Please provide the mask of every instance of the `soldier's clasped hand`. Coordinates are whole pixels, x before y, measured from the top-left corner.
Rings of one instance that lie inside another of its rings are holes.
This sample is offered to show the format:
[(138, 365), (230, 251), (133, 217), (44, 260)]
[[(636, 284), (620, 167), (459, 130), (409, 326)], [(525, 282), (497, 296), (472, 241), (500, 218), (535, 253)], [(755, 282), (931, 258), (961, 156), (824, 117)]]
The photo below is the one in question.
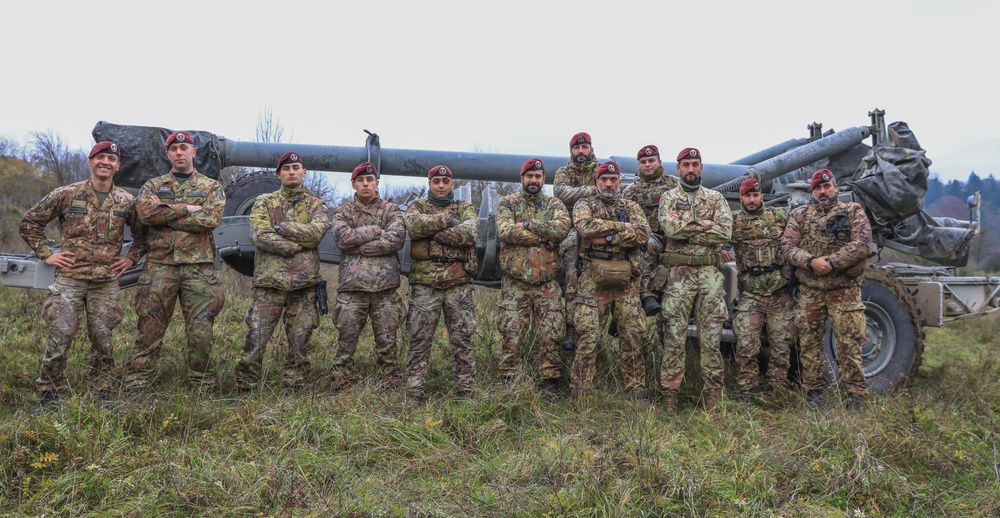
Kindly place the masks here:
[(74, 259), (75, 253), (67, 251), (63, 252), (54, 253), (45, 259), (45, 263), (53, 266), (67, 268), (71, 268), (74, 264), (75, 260)]

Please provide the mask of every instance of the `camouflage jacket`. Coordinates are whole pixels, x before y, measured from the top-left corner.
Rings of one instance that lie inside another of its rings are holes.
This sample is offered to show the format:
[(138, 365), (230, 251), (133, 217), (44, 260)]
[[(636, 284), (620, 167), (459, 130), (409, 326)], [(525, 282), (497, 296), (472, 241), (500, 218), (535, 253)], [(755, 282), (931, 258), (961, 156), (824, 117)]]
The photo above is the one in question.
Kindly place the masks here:
[[(649, 225), (640, 206), (634, 202), (620, 197), (608, 200), (594, 196), (578, 201), (574, 209), (575, 218), (574, 223), (580, 238), (579, 253), (584, 262), (589, 261), (592, 254), (597, 253), (611, 260), (628, 259), (631, 263), (636, 276), (640, 270), (640, 253), (629, 253), (639, 247), (646, 245), (650, 235)], [(612, 236), (611, 241), (597, 246), (591, 242), (594, 238)], [(626, 231), (625, 222), (619, 221), (616, 212), (623, 211), (627, 219), (632, 228)]]
[[(815, 203), (796, 208), (791, 215), (781, 240), (782, 247), (786, 261), (795, 267), (798, 280), (809, 287), (830, 289), (860, 284), (860, 279), (871, 251), (872, 238), (870, 224), (861, 206), (853, 202), (846, 203), (838, 200), (829, 206)], [(820, 276), (812, 272), (808, 264), (809, 258), (828, 256), (833, 270), (826, 275)], [(835, 236), (830, 236), (830, 225), (833, 220), (845, 218), (850, 229)]]
[[(414, 260), (408, 278), (410, 284), (421, 284), (440, 289), (470, 282), (477, 269), (477, 258), (475, 248), (475, 243), (479, 233), (479, 222), (477, 214), (471, 204), (461, 201), (456, 201), (445, 207), (437, 207), (424, 197), (410, 204), (405, 212), (404, 219), (412, 240), (428, 240), (431, 260)], [(452, 218), (458, 219), (461, 223), (451, 227)]]
[(573, 209), (578, 201), (597, 194), (596, 183), (593, 175), (599, 163), (595, 160), (586, 163), (581, 166), (571, 162), (566, 166), (559, 168), (554, 175), (553, 190), (554, 196), (561, 200), (570, 213), (570, 217), (573, 218)]
[(41, 260), (53, 254), (43, 231), (49, 222), (58, 218), (62, 243), (62, 251), (74, 253), (74, 265), (69, 268), (57, 267), (57, 275), (77, 279), (104, 281), (115, 279), (116, 275), (111, 272), (110, 267), (115, 258), (120, 255), (124, 239), (125, 224), (132, 230), (132, 245), (127, 257), (137, 264), (148, 248), (146, 230), (135, 215), (135, 198), (119, 187), (114, 187), (100, 206), (90, 179), (58, 188), (46, 196), (26, 213), (19, 226), (19, 234)]
[(703, 187), (699, 187), (693, 206), (688, 193), (680, 186), (663, 194), (658, 213), (661, 228), (666, 238), (664, 252), (695, 257), (704, 257), (721, 252), (722, 245), (730, 241), (734, 219), (727, 203), (721, 193)]
[(788, 273), (781, 247), (781, 238), (789, 217), (787, 209), (781, 208), (765, 207), (755, 213), (743, 211), (733, 216), (732, 241), (735, 253), (736, 266), (739, 271), (739, 286), (742, 291), (748, 291), (759, 295), (768, 296), (787, 284)]
[[(163, 264), (181, 264), (214, 262), (216, 250), (213, 230), (220, 224), (225, 203), (225, 197), (219, 182), (194, 171), (187, 180), (181, 183), (170, 173), (147, 181), (142, 188), (136, 201), (136, 209), (142, 222), (149, 227), (149, 250), (146, 261)], [(188, 213), (186, 205), (200, 205), (203, 209), (194, 213)], [(160, 200), (159, 204), (152, 203), (150, 197), (156, 195)]]
[[(504, 273), (520, 281), (535, 285), (544, 283), (554, 278), (560, 266), (559, 245), (566, 236), (570, 228), (570, 216), (564, 205), (559, 199), (540, 193), (532, 195), (522, 191), (501, 198), (497, 206), (496, 224), (501, 243), (499, 261)], [(530, 221), (529, 228), (524, 229), (523, 221)]]
[(318, 248), (320, 241), (330, 227), (330, 220), (325, 202), (303, 191), (292, 191), (282, 187), (279, 191), (261, 195), (255, 202), (250, 215), (251, 239), (256, 247), (253, 287), (269, 288), (287, 291), (297, 290), (315, 285), (322, 280), (319, 270), (320, 262)]
[(399, 287), (401, 267), (397, 253), (404, 246), (406, 231), (402, 212), (396, 204), (383, 200), (377, 194), (367, 205), (355, 196), (334, 209), (332, 233), (336, 245), (344, 254), (338, 269), (338, 291), (378, 292)]
[(657, 216), (660, 200), (663, 193), (678, 186), (677, 177), (664, 174), (664, 169), (661, 164), (654, 172), (651, 178), (646, 178), (639, 174), (638, 180), (628, 185), (621, 194), (623, 198), (636, 202), (643, 210), (650, 227), (651, 232), (655, 234), (662, 234)]

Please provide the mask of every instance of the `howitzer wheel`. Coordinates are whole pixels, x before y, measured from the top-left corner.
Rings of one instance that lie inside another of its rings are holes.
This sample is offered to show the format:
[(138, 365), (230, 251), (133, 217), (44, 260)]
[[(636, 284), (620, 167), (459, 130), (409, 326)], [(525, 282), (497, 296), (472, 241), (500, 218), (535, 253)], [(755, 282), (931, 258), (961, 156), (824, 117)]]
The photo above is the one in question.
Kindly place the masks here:
[[(889, 272), (875, 265), (869, 268), (863, 276), (862, 299), (865, 306), (866, 328), (861, 347), (861, 356), (869, 390), (873, 393), (886, 393), (909, 384), (921, 365), (924, 342), (924, 334), (911, 297), (896, 278)], [(836, 373), (836, 348), (828, 325), (825, 348), (828, 361), (827, 378), (832, 381)]]
[[(223, 216), (249, 216), (255, 201), (260, 195), (279, 190), (281, 185), (280, 179), (273, 173), (265, 171), (247, 173), (235, 179), (225, 187), (226, 203)], [(224, 261), (237, 272), (247, 276), (252, 276), (254, 269), (254, 254), (245, 252), (239, 255), (231, 255), (223, 257)]]

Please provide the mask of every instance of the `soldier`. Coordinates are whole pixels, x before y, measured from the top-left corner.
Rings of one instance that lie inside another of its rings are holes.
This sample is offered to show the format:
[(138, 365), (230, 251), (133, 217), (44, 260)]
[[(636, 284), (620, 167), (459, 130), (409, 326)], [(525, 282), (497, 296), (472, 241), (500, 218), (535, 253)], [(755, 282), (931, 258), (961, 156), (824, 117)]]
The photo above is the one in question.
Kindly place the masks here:
[(848, 394), (847, 407), (851, 411), (859, 408), (867, 391), (864, 371), (860, 356), (860, 346), (866, 327), (866, 323), (861, 294), (861, 276), (866, 268), (872, 240), (870, 224), (861, 206), (853, 202), (841, 202), (838, 198), (838, 189), (833, 173), (827, 169), (819, 169), (811, 178), (812, 203), (793, 210), (781, 240), (786, 261), (796, 268), (795, 274), (800, 284), (796, 322), (800, 340), (801, 385), (807, 390), (807, 404), (812, 410), (822, 404), (822, 389), (826, 384), (823, 372), (823, 344), (827, 318), (831, 320), (834, 341), (837, 347), (837, 371)]
[(653, 284), (654, 290), (662, 290), (662, 314), (664, 321), (663, 354), (660, 376), (663, 409), (670, 414), (676, 412), (678, 395), (684, 373), (688, 319), (693, 316), (697, 325), (701, 357), (701, 369), (705, 384), (704, 402), (707, 410), (713, 409), (720, 400), (723, 386), (723, 364), (720, 348), (721, 331), (728, 314), (725, 298), (724, 281), (721, 269), (723, 262), (722, 246), (729, 241), (732, 231), (732, 215), (727, 203), (720, 193), (705, 188), (701, 185), (702, 157), (696, 148), (686, 148), (677, 155), (677, 168), (680, 178), (680, 186), (665, 193), (661, 200), (658, 216), (666, 241)]
[(664, 236), (659, 224), (657, 213), (662, 195), (665, 191), (675, 188), (678, 184), (677, 177), (665, 173), (657, 146), (647, 145), (640, 149), (637, 154), (639, 169), (638, 180), (627, 186), (624, 190), (622, 196), (639, 204), (650, 226), (650, 238), (647, 244), (647, 250), (642, 256), (642, 276), (640, 282), (640, 298), (646, 316), (658, 315), (662, 309), (655, 294), (649, 287), (653, 271), (658, 263), (659, 255), (663, 249)]
[(645, 320), (638, 296), (641, 271), (640, 247), (646, 244), (649, 238), (649, 227), (640, 205), (620, 197), (619, 191), (621, 180), (619, 165), (610, 161), (599, 166), (595, 172), (598, 190), (596, 195), (578, 201), (574, 208), (575, 226), (580, 238), (581, 248), (580, 253), (584, 266), (580, 275), (577, 295), (575, 320), (580, 334), (572, 371), (574, 393), (581, 397), (592, 387), (596, 368), (596, 351), (600, 337), (607, 327), (612, 314), (618, 325), (618, 335), (626, 395), (643, 401), (648, 398), (645, 386), (645, 374), (640, 345), (641, 337), (645, 330)]
[(215, 377), (211, 357), (214, 319), (224, 305), (224, 294), (214, 270), (215, 250), (214, 229), (220, 224), (225, 203), (224, 193), (218, 182), (195, 170), (194, 160), (197, 150), (190, 133), (179, 131), (169, 135), (165, 142), (167, 158), (171, 165), (171, 172), (147, 181), (140, 191), (136, 203), (136, 210), (142, 222), (149, 227), (149, 249), (144, 270), (139, 280), (139, 290), (135, 297), (138, 333), (134, 351), (126, 367), (124, 385), (127, 390), (140, 390), (152, 382), (162, 347), (162, 340), (178, 299), (184, 316), (187, 341), (187, 379), (200, 392), (210, 392), (215, 386)]
[(733, 324), (737, 340), (736, 357), (739, 369), (738, 380), (741, 400), (750, 400), (758, 385), (759, 367), (757, 358), (760, 351), (762, 330), (766, 322), (770, 354), (767, 373), (769, 385), (772, 390), (785, 390), (788, 385), (789, 351), (792, 340), (791, 319), (792, 315), (791, 298), (787, 286), (788, 273), (780, 244), (781, 237), (788, 220), (788, 211), (784, 208), (764, 207), (761, 184), (757, 178), (749, 178), (741, 184), (739, 191), (742, 210), (734, 216), (732, 240), (739, 277), (740, 295)]
[[(67, 352), (78, 330), (81, 316), (86, 313), (87, 332), (91, 344), (90, 385), (101, 400), (106, 400), (113, 381), (114, 363), (112, 333), (124, 315), (119, 300), (119, 276), (135, 265), (146, 251), (145, 233), (135, 216), (133, 196), (113, 184), (113, 177), (120, 167), (120, 149), (114, 142), (102, 141), (93, 147), (87, 158), (91, 173), (88, 180), (57, 188), (28, 211), (20, 223), (19, 234), (39, 258), (56, 269), (55, 279), (43, 307), (43, 317), (50, 328), (36, 386), (40, 392), (40, 405), (32, 413), (39, 414), (55, 408), (60, 402), (58, 391), (65, 383)], [(60, 252), (53, 252), (43, 232), (47, 224), (58, 217), (62, 246)], [(133, 243), (126, 257), (121, 256), (126, 223), (132, 228)]]
[(511, 380), (521, 373), (521, 344), (525, 342), (530, 322), (534, 319), (538, 348), (538, 366), (543, 388), (552, 392), (557, 388), (560, 376), (559, 341), (564, 330), (565, 304), (561, 289), (555, 279), (560, 265), (558, 246), (565, 239), (570, 227), (570, 216), (564, 205), (559, 199), (545, 195), (542, 190), (545, 180), (544, 166), (540, 159), (532, 158), (523, 163), (520, 172), (522, 191), (502, 198), (498, 203), (496, 223), (501, 243), (500, 264), (504, 274), (501, 284), (500, 318), (499, 323), (503, 341), (499, 372), (504, 379)]
[(396, 388), (399, 384), (401, 375), (397, 334), (403, 308), (402, 300), (397, 292), (400, 282), (400, 264), (397, 253), (404, 245), (406, 231), (402, 212), (397, 205), (381, 199), (378, 192), (379, 174), (372, 162), (364, 162), (352, 171), (351, 182), (356, 194), (334, 211), (332, 233), (336, 244), (344, 254), (338, 270), (338, 291), (333, 320), (339, 332), (339, 343), (332, 367), (331, 387), (335, 390), (344, 389), (355, 381), (354, 356), (360, 334), (368, 319), (371, 319), (377, 359), (377, 374), (385, 388)]
[[(570, 213), (572, 225), (573, 208), (579, 200), (596, 195), (597, 191), (594, 173), (598, 165), (594, 152), (590, 135), (584, 131), (574, 135), (570, 141), (570, 162), (556, 171), (554, 179), (554, 196), (561, 200)], [(566, 322), (563, 348), (567, 350), (575, 348), (578, 334), (573, 321), (575, 317), (574, 301), (578, 283), (578, 255), (579, 237), (575, 228), (572, 228), (559, 248), (562, 261), (564, 292), (566, 303)]]
[(439, 165), (428, 170), (429, 186), (427, 198), (417, 200), (407, 207), (404, 218), (411, 237), (411, 256), (414, 260), (411, 266), (409, 277), (411, 292), (406, 324), (411, 341), (405, 368), (406, 380), (406, 395), (418, 404), (425, 396), (425, 380), (429, 365), (432, 338), (440, 316), (443, 312), (453, 356), (457, 395), (462, 398), (471, 396), (475, 388), (475, 363), (471, 345), (471, 338), (476, 328), (475, 309), (471, 280), (477, 268), (475, 245), (479, 229), (479, 221), (475, 210), (470, 203), (454, 200), (453, 173), (447, 166)]
[(319, 243), (330, 227), (330, 218), (324, 201), (308, 193), (302, 186), (307, 173), (299, 153), (289, 152), (279, 158), (276, 169), (281, 185), (280, 191), (263, 194), (256, 199), (250, 216), (251, 238), (256, 248), (252, 298), (245, 320), (249, 328), (241, 358), (237, 364), (235, 376), (237, 389), (244, 393), (257, 388), (260, 382), (263, 358), (267, 344), (283, 312), (288, 349), (283, 371), (283, 383), (287, 392), (304, 386), (309, 366), (308, 356), (310, 335), (319, 325), (319, 310), (325, 305), (326, 285), (319, 273)]

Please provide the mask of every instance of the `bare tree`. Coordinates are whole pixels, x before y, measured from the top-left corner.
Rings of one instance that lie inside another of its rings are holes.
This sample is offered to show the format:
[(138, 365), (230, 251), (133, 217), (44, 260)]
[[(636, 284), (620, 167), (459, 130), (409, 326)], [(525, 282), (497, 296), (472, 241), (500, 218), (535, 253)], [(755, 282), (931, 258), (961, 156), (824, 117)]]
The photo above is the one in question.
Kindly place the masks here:
[(310, 170), (306, 176), (303, 185), (312, 195), (325, 201), (330, 206), (334, 206), (337, 200), (337, 189), (330, 185), (326, 177), (326, 173)]
[(18, 143), (4, 137), (0, 137), (0, 157), (13, 158), (20, 158), (24, 156), (24, 150)]
[(257, 126), (255, 132), (255, 138), (258, 142), (269, 143), (279, 143), (284, 141), (284, 127), (278, 118), (273, 115), (270, 107), (265, 106), (263, 111), (259, 111), (258, 115)]
[(32, 153), (31, 160), (45, 172), (54, 175), (59, 185), (64, 185), (85, 179), (89, 176), (89, 168), (85, 151), (70, 149), (60, 135), (50, 129), (44, 132), (32, 132)]

